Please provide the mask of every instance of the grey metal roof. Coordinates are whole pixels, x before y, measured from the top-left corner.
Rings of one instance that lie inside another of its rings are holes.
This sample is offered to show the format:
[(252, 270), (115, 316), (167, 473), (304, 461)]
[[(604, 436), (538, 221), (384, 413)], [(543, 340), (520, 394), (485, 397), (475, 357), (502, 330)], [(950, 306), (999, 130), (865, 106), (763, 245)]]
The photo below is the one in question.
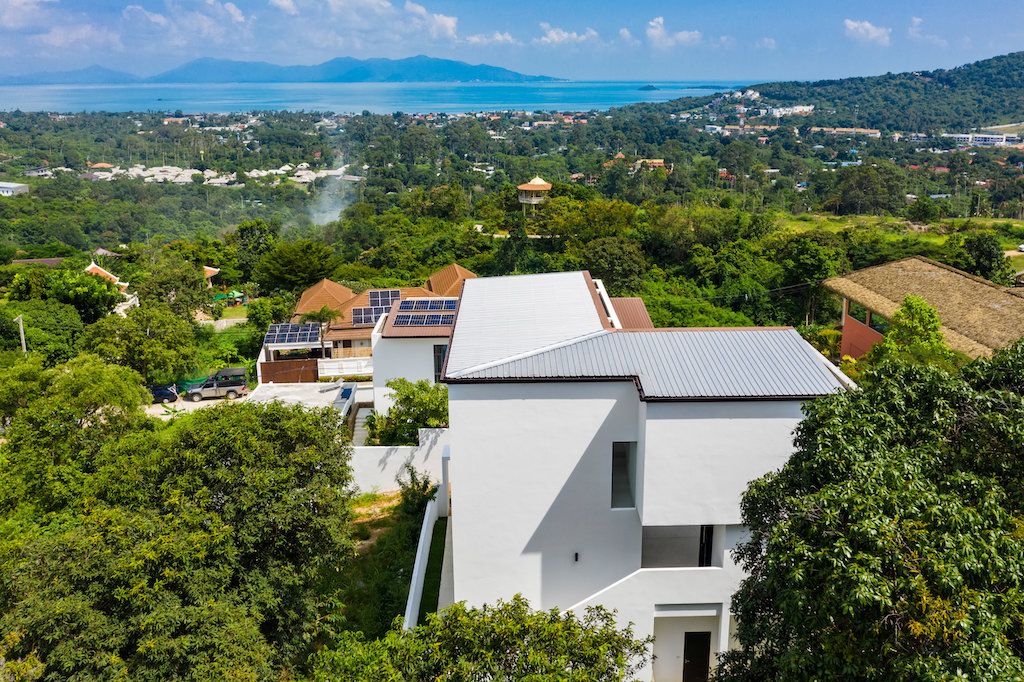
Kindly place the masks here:
[(851, 384), (793, 329), (759, 329), (713, 330), (687, 329), (655, 331), (606, 331), (503, 361), (471, 368), (447, 377), (449, 383), (557, 380), (634, 379), (643, 400), (756, 399), (808, 398), (837, 392)]

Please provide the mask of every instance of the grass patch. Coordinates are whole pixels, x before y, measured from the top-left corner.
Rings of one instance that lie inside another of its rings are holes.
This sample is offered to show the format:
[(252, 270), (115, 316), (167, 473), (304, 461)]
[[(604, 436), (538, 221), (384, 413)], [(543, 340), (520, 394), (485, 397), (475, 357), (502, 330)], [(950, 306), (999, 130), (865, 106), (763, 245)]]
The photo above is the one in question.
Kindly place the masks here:
[(237, 319), (246, 318), (248, 310), (246, 305), (242, 305), (242, 306), (226, 307), (223, 312), (221, 319)]
[(417, 622), (423, 624), (427, 613), (437, 612), (438, 607), (439, 593), (444, 555), (447, 524), (447, 518), (443, 517), (437, 519), (434, 525), (424, 582)]

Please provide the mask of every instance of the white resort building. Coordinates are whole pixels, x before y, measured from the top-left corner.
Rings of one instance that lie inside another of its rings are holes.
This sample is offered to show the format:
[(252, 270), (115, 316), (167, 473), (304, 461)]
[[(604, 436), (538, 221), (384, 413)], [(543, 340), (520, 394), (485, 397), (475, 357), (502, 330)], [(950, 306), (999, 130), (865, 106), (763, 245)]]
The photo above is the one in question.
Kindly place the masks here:
[(593, 603), (617, 610), (621, 623), (633, 622), (638, 636), (655, 635), (655, 660), (643, 679), (706, 681), (717, 654), (731, 646), (730, 601), (744, 575), (733, 559), (733, 550), (744, 538), (739, 499), (750, 481), (782, 466), (793, 452), (792, 432), (801, 418), (802, 402), (849, 387), (848, 380), (791, 328), (654, 330), (634, 300), (609, 299), (602, 285), (583, 272), (466, 279), (453, 328), (422, 342), (422, 371), (433, 372), (435, 346), (450, 342), (441, 379), (449, 385), (450, 443), (446, 480), (451, 510), (446, 561), (452, 599), (479, 605), (523, 593), (535, 608), (583, 609)]

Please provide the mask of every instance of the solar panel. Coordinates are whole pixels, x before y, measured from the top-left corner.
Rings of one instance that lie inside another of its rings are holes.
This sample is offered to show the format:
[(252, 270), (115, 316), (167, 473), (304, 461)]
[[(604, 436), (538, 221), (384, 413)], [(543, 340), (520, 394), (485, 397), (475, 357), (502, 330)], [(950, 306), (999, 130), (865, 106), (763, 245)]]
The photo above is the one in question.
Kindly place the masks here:
[(319, 343), (320, 333), (320, 326), (316, 323), (305, 323), (301, 324), (282, 323), (270, 325), (263, 341), (267, 344)]
[(390, 308), (393, 302), (401, 298), (401, 291), (396, 289), (391, 290), (372, 290), (368, 292), (369, 301), (370, 307), (381, 307)]
[(381, 316), (387, 313), (390, 308), (390, 304), (386, 306), (377, 306), (358, 308), (352, 308), (352, 321), (353, 325), (374, 325)]
[(399, 311), (426, 311), (453, 310), (457, 309), (458, 301), (454, 299), (438, 299), (419, 299), (402, 301), (399, 307)]
[(399, 327), (442, 326), (450, 326), (454, 324), (455, 316), (450, 314), (401, 314), (395, 316), (394, 326)]

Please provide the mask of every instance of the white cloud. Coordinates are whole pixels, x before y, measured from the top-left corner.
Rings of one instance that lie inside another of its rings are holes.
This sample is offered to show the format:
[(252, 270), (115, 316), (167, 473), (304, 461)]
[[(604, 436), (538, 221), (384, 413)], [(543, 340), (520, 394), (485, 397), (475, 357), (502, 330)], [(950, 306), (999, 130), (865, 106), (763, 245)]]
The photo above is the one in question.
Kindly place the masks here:
[(775, 38), (765, 36), (761, 38), (755, 43), (755, 47), (760, 49), (773, 50), (777, 49), (777, 42)]
[(294, 16), (298, 15), (298, 10), (294, 3), (294, 0), (269, 0), (270, 5), (290, 15)]
[(477, 34), (466, 37), (465, 42), (472, 45), (520, 45), (520, 41), (515, 38), (508, 32), (500, 32), (496, 31), (490, 34)]
[(169, 22), (168, 18), (161, 14), (149, 11), (139, 5), (127, 5), (121, 14), (125, 19), (130, 20), (138, 17), (159, 27), (164, 28), (168, 26)]
[(659, 16), (648, 22), (646, 33), (649, 42), (655, 49), (669, 49), (678, 45), (694, 45), (700, 43), (702, 39), (701, 31), (685, 31), (671, 32), (666, 29), (664, 18)]
[(228, 16), (236, 23), (245, 23), (245, 16), (241, 10), (232, 2), (228, 2), (223, 4), (223, 9), (227, 12)]
[(944, 48), (948, 46), (948, 41), (942, 37), (932, 34), (925, 33), (923, 26), (925, 22), (921, 17), (913, 17), (907, 31), (908, 37), (917, 42), (921, 42)]
[(733, 36), (724, 35), (719, 37), (717, 44), (720, 47), (730, 48), (736, 46), (736, 40)]
[(407, 13), (411, 15), (416, 23), (425, 28), (432, 38), (453, 40), (457, 39), (457, 17), (428, 12), (427, 8), (410, 0), (406, 0), (404, 8)]
[(886, 47), (891, 44), (891, 39), (892, 29), (888, 27), (877, 26), (866, 20), (859, 20), (845, 19), (844, 24), (847, 36), (861, 42), (870, 43)]
[(568, 31), (562, 28), (553, 26), (546, 22), (541, 22), (540, 27), (544, 33), (533, 41), (540, 44), (549, 45), (577, 44), (589, 41), (596, 41), (599, 37), (598, 33), (592, 28), (587, 28), (584, 32)]
[(619, 28), (619, 37), (621, 41), (627, 44), (632, 46), (636, 46), (640, 45), (640, 41), (635, 38), (630, 30), (625, 27)]
[(114, 31), (91, 24), (81, 24), (70, 26), (55, 26), (45, 33), (35, 36), (34, 40), (48, 48), (57, 49), (72, 48), (76, 50), (85, 49), (107, 49), (122, 50), (123, 46), (120, 35)]
[(0, 0), (0, 28), (10, 28), (14, 29), (32, 25), (45, 19), (46, 15), (45, 5), (52, 4), (56, 0)]

